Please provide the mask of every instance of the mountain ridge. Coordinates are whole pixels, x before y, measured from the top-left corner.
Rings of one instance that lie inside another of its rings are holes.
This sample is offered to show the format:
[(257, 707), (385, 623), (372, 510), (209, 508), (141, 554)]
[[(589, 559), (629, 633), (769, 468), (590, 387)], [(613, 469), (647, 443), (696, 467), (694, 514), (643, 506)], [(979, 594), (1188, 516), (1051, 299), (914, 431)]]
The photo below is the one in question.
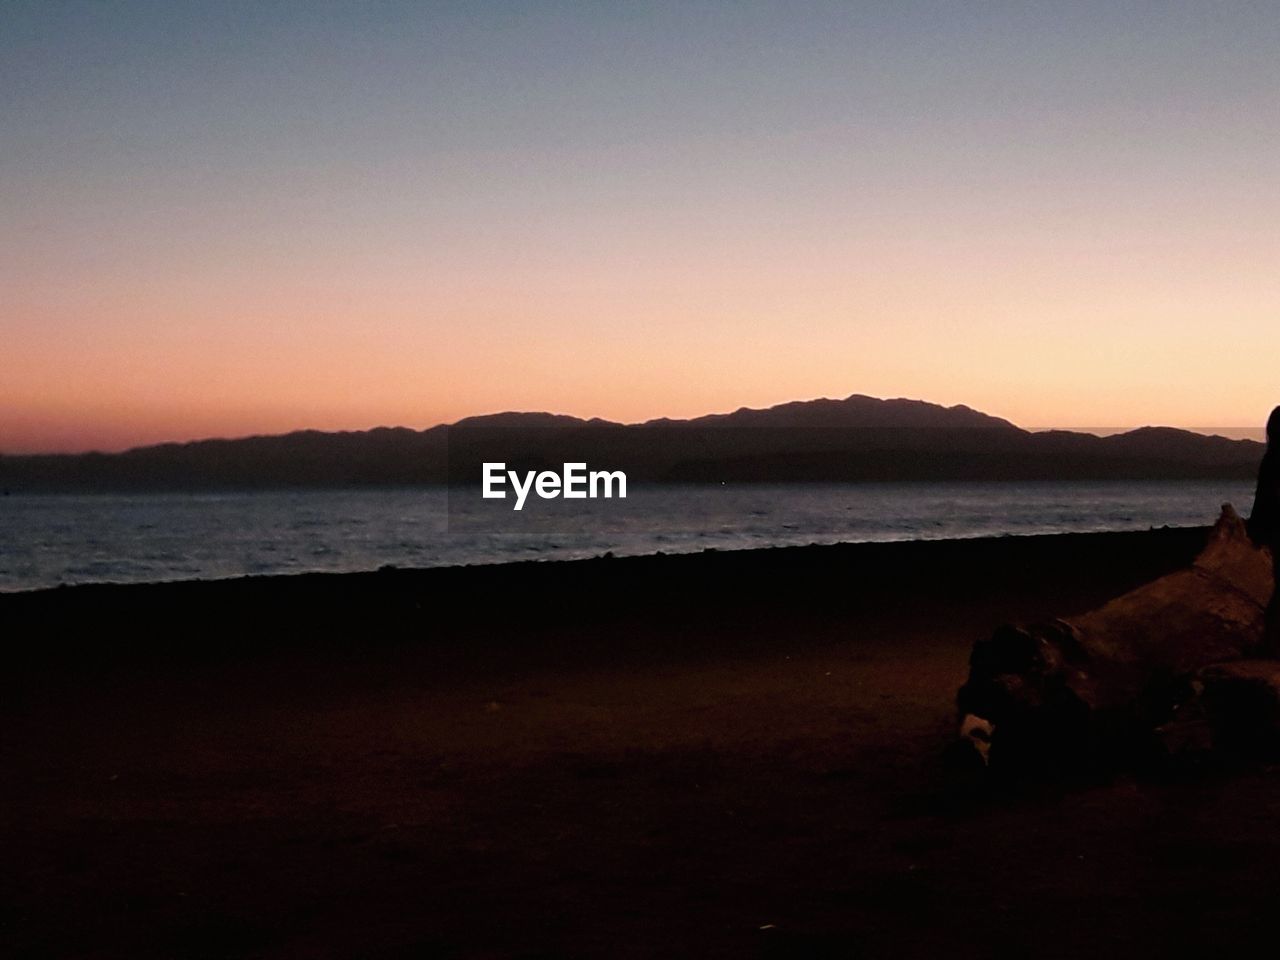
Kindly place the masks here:
[(424, 429), (382, 426), (356, 431), (299, 430), (281, 434), (162, 443), (110, 453), (0, 455), (0, 488), (17, 491), (106, 490), (408, 485), (478, 478), (480, 459), (491, 458), (533, 466), (579, 460), (626, 471), (638, 481), (709, 482), (974, 479), (1129, 479), (1252, 478), (1264, 451), (1263, 444), (1167, 427), (1147, 427), (1105, 436), (1061, 430), (1033, 432), (965, 405), (946, 406), (907, 398), (883, 399), (856, 394), (842, 399), (819, 398), (684, 419), (658, 418), (631, 424), (545, 412), (508, 411), (474, 416)]

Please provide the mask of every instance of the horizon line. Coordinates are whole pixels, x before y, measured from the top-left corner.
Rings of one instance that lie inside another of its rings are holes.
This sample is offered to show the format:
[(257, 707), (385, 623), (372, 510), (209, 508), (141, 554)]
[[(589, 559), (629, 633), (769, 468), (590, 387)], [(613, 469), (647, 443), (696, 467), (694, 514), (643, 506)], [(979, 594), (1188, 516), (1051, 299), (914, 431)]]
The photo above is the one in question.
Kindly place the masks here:
[(465, 420), (506, 415), (543, 415), (576, 419), (588, 423), (596, 420), (619, 426), (632, 427), (660, 421), (685, 422), (707, 416), (724, 416), (744, 410), (768, 410), (783, 406), (824, 401), (840, 402), (855, 397), (865, 397), (883, 402), (904, 401), (925, 404), (943, 409), (965, 408), (980, 414), (1003, 420), (1028, 433), (1059, 431), (1094, 435), (1104, 437), (1146, 429), (1174, 429), (1197, 434), (1266, 443), (1265, 426), (1187, 426), (1159, 423), (1134, 424), (1127, 426), (1038, 425), (1024, 426), (965, 404), (945, 404), (905, 397), (881, 398), (853, 393), (845, 398), (816, 397), (805, 400), (784, 401), (765, 407), (739, 407), (724, 413), (709, 413), (686, 418), (658, 417), (633, 421), (611, 421), (601, 417), (589, 417), (546, 410), (521, 410), (509, 409), (465, 416), (453, 421), (442, 421), (421, 427), (385, 423), (356, 428), (328, 429), (302, 426), (274, 432), (258, 432), (235, 435), (207, 435), (145, 443), (112, 449), (97, 448), (35, 451), (11, 453), (0, 449), (0, 457), (22, 457), (116, 455), (157, 447), (212, 442), (233, 442), (252, 439), (282, 437), (297, 433), (353, 434), (384, 430), (409, 430), (420, 433), (441, 427), (453, 426)]

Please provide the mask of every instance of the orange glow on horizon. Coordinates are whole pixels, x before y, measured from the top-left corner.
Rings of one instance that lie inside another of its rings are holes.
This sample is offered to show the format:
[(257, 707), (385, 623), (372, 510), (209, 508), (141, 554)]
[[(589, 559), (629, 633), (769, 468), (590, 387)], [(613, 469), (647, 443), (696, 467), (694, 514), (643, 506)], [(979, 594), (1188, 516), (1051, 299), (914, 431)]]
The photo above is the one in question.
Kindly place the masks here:
[[(87, 277), (57, 292), (34, 285), (7, 307), (10, 327), (0, 381), (0, 451), (7, 453), (121, 448), (160, 441), (316, 429), (362, 429), (378, 425), (424, 426), (502, 410), (542, 410), (630, 422), (664, 416), (679, 417), (848, 393), (964, 404), (1022, 425), (1253, 425), (1279, 401), (1272, 360), (1280, 351), (1280, 291), (1263, 257), (1229, 263), (1199, 243), (1142, 271), (1113, 261), (1107, 251), (1066, 263), (1052, 246), (1028, 253), (1025, 235), (959, 249), (783, 248), (744, 252), (742, 263), (673, 258), (677, 266), (613, 263), (585, 252), (493, 286), (479, 267), (437, 273), (387, 267), (378, 284), (301, 255), (194, 294), (177, 284), (144, 281), (182, 274), (181, 258), (143, 274)], [(1231, 317), (1231, 341), (1219, 333), (1221, 317)]]

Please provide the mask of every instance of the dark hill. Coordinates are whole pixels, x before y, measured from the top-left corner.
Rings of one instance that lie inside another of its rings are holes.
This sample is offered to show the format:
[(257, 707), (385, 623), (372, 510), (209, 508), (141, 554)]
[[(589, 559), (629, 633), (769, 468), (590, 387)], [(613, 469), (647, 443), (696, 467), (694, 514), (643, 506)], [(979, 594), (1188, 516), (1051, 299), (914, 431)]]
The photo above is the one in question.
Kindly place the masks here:
[(648, 421), (645, 426), (685, 426), (691, 428), (717, 426), (760, 427), (944, 429), (992, 429), (1022, 432), (1010, 422), (975, 411), (964, 405), (945, 407), (917, 400), (897, 399), (885, 400), (856, 394), (842, 400), (824, 399), (791, 402), (764, 409), (741, 408), (730, 414), (711, 414), (686, 421), (660, 420)]
[(331, 433), (317, 431), (142, 447), (117, 454), (0, 456), (0, 487), (14, 492), (170, 489), (174, 490), (415, 485), (452, 481), (477, 483), (483, 460), (503, 461), (512, 469), (558, 468), (565, 461), (584, 461), (593, 467), (625, 470), (633, 482), (764, 482), (866, 480), (1165, 479), (1226, 478), (1246, 480), (1255, 476), (1264, 448), (1257, 442), (1208, 436), (1170, 428), (1146, 428), (1108, 437), (1062, 431), (1032, 433), (964, 406), (945, 407), (914, 400), (883, 400), (856, 395), (842, 400), (813, 400), (683, 420), (656, 420), (630, 425), (544, 413), (505, 413), (476, 417), (422, 431), (400, 428)]

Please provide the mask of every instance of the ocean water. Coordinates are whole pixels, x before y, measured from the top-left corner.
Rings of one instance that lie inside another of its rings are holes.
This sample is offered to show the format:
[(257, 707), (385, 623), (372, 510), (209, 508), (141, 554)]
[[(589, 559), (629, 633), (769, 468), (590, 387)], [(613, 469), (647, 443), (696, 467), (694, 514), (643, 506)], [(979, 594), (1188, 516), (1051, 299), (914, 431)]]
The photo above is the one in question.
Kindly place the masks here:
[(1232, 481), (1164, 482), (993, 482), (634, 487), (625, 501), (559, 501), (553, 530), (509, 531), (491, 523), (474, 530), (443, 488), (111, 495), (13, 495), (0, 497), (0, 590), (13, 591), (86, 582), (131, 582), (323, 571), (369, 571), (383, 566), (416, 567), (621, 555), (844, 542), (1130, 530), (1211, 524), (1225, 501), (1246, 514), (1252, 503), (1251, 485)]

